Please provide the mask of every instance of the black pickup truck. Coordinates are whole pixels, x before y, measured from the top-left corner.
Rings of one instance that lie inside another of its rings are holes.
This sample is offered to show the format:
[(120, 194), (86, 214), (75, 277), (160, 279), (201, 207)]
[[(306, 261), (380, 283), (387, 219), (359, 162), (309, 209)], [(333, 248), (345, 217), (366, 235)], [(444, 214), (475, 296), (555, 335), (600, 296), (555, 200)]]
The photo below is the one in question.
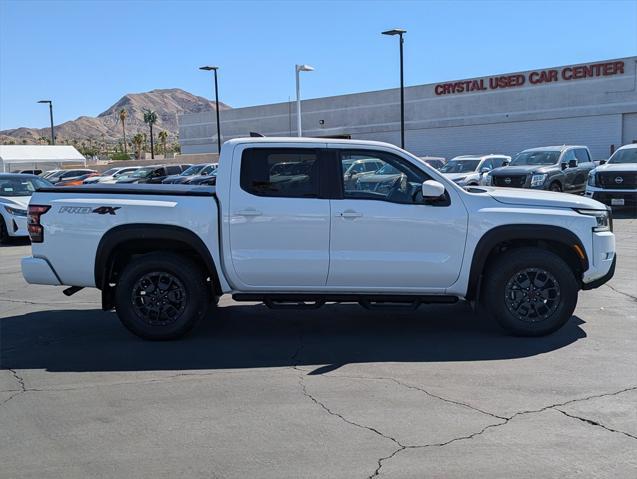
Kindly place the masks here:
[(484, 181), (486, 185), (502, 187), (510, 187), (540, 189), (560, 192), (583, 193), (586, 188), (586, 184), (589, 172), (596, 167), (591, 159), (589, 150), (586, 146), (564, 145), (535, 148), (522, 151), (513, 158), (508, 166), (494, 169), (486, 177)]

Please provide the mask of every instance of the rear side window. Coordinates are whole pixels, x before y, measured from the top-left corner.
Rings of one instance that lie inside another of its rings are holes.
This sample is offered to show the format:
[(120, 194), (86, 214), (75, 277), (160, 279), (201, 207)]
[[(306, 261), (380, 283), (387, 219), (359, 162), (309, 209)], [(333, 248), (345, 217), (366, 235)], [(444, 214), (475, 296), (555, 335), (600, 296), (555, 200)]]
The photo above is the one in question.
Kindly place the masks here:
[(248, 193), (259, 196), (299, 198), (311, 198), (319, 196), (319, 162), (318, 151), (307, 149), (284, 149), (252, 148), (244, 151), (242, 156), (240, 178), (241, 188)]
[(179, 174), (183, 170), (181, 170), (180, 166), (167, 166), (166, 169), (167, 175)]
[(587, 150), (582, 148), (580, 148), (575, 150), (575, 155), (577, 158), (579, 163), (580, 162), (591, 162), (589, 154)]

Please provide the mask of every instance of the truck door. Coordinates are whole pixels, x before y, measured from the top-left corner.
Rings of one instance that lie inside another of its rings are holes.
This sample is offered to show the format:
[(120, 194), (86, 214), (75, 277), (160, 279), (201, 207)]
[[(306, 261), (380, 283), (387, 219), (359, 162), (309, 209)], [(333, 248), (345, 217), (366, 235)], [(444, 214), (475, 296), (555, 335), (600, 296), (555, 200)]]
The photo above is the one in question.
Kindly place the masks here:
[(441, 292), (457, 280), (462, 265), (467, 229), (468, 213), (457, 192), (451, 189), (446, 193), (446, 197), (436, 201), (423, 201), (421, 190), (423, 181), (431, 178), (414, 164), (392, 153), (378, 150), (354, 150), (339, 148), (335, 145), (339, 166), (336, 170), (340, 171), (340, 164), (363, 158), (374, 159), (385, 165), (376, 172), (360, 178), (356, 185), (344, 185), (340, 199), (332, 199), (332, 219), (328, 286), (361, 291), (372, 290), (403, 292)]
[(589, 172), (596, 166), (592, 161), (589, 154), (588, 150), (585, 148), (578, 148), (573, 151), (578, 161), (577, 173), (575, 180), (575, 189), (580, 190), (585, 190)]
[[(562, 155), (560, 167), (561, 167), (564, 175), (564, 184), (563, 191), (571, 191), (577, 188), (577, 181), (578, 167), (569, 167), (569, 163), (574, 159), (577, 163), (577, 159), (574, 153), (573, 149), (568, 150)], [(563, 165), (566, 165), (565, 169)]]
[(230, 251), (224, 253), (224, 257), (231, 257), (231, 270), (227, 274), (243, 289), (264, 290), (281, 288), (290, 291), (326, 286), (329, 261), (330, 201), (322, 196), (320, 177), (322, 172), (321, 158), (325, 155), (324, 144), (314, 146), (293, 147), (285, 144), (280, 147), (259, 147), (247, 145), (235, 153), (231, 175), (228, 222), (224, 221), (224, 227), (228, 227)]

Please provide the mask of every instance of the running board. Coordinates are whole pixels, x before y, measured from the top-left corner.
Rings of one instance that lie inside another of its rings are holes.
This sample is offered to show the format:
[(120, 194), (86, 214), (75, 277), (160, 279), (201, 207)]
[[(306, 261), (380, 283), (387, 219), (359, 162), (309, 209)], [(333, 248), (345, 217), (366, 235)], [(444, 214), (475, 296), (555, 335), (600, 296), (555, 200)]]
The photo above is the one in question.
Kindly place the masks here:
[(270, 309), (317, 309), (327, 303), (357, 303), (369, 310), (382, 309), (405, 310), (415, 310), (422, 304), (450, 304), (458, 302), (458, 297), (445, 295), (388, 295), (366, 294), (309, 294), (298, 293), (294, 294), (282, 293), (273, 293), (269, 294), (259, 293), (237, 293), (231, 296), (236, 301), (262, 302)]

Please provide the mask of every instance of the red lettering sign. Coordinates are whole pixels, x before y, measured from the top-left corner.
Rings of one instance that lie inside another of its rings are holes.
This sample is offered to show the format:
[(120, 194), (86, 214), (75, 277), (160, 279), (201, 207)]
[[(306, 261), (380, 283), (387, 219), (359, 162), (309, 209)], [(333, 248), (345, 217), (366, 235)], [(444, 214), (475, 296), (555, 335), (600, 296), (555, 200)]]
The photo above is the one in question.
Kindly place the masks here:
[(511, 88), (524, 85), (528, 81), (532, 85), (537, 85), (561, 81), (565, 81), (623, 74), (625, 65), (623, 61), (609, 62), (565, 67), (560, 70), (554, 69), (542, 70), (530, 72), (528, 76), (523, 74), (505, 75), (493, 77), (486, 79), (467, 80), (434, 85), (434, 92), (436, 96), (462, 93)]

